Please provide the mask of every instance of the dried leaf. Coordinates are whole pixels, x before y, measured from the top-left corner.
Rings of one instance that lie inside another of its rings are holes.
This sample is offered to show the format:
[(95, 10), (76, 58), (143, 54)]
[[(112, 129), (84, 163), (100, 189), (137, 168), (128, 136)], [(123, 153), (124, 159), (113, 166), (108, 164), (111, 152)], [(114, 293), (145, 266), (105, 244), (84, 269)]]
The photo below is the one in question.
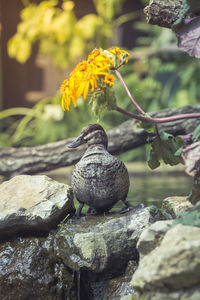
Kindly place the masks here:
[(180, 29), (175, 32), (176, 35), (178, 39), (178, 47), (189, 54), (190, 56), (194, 56), (198, 58), (200, 58), (200, 18), (199, 16), (191, 19), (185, 19), (183, 24)]
[(160, 164), (160, 160), (162, 160), (166, 163), (164, 164), (175, 165), (181, 162), (180, 161), (179, 157), (175, 154), (179, 148), (183, 145), (183, 141), (178, 137), (174, 137), (174, 136), (165, 132), (161, 132), (160, 135), (155, 138), (151, 145), (151, 149), (149, 154), (148, 161), (149, 167), (152, 169), (158, 168)]
[(189, 196), (188, 195), (188, 199), (192, 204), (196, 204), (198, 201), (199, 203), (200, 204), (199, 200), (200, 202), (200, 181), (199, 179), (195, 179), (193, 185), (192, 190)]
[(185, 170), (188, 175), (189, 173), (189, 175), (197, 178), (200, 177), (200, 142), (197, 142), (183, 148), (182, 153), (182, 157), (184, 161), (185, 166)]

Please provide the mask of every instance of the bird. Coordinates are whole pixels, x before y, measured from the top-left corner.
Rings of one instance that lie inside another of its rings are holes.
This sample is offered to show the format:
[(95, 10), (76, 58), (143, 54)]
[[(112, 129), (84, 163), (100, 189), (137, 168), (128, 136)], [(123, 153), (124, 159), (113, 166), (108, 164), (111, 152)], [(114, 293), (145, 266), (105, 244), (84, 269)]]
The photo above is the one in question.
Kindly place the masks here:
[(72, 188), (76, 198), (79, 202), (79, 206), (76, 213), (76, 217), (80, 217), (82, 209), (85, 204), (89, 206), (89, 211), (90, 211), (96, 214), (107, 212), (121, 199), (125, 205), (126, 208), (120, 212), (125, 212), (133, 208), (127, 199), (127, 195), (129, 190), (130, 181), (129, 180), (129, 175), (126, 167), (123, 162), (109, 153), (107, 149), (108, 143), (108, 138), (106, 133), (102, 126), (98, 124), (89, 124), (83, 128), (80, 134), (72, 143), (67, 146), (70, 148), (75, 148), (83, 144), (87, 144), (87, 149), (86, 151), (80, 160), (75, 166), (72, 173)]

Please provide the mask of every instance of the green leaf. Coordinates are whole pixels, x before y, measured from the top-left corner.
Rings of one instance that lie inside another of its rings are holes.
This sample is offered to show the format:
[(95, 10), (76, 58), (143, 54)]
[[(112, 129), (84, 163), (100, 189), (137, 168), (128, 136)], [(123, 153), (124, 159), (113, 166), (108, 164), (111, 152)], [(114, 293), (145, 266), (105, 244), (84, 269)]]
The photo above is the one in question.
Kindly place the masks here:
[(109, 87), (106, 87), (100, 91), (93, 93), (93, 94), (90, 100), (90, 103), (92, 103), (92, 109), (96, 116), (99, 118), (101, 113), (104, 109), (110, 110), (114, 110), (116, 106), (116, 99), (115, 94), (113, 89)]
[(163, 160), (165, 164), (174, 165), (178, 164), (180, 162), (179, 158), (175, 154), (180, 148), (183, 144), (183, 142), (179, 137), (175, 137), (172, 135), (165, 132), (161, 132), (153, 141), (151, 145), (151, 149), (148, 158), (148, 164), (151, 169), (154, 169), (160, 166), (160, 160)]
[[(151, 133), (155, 133), (155, 125), (153, 123), (147, 122), (149, 123), (140, 121), (139, 124), (140, 127)], [(143, 115), (145, 117), (148, 115)]]
[(178, 218), (174, 221), (172, 225), (180, 224), (192, 226), (196, 226), (200, 227), (200, 201), (198, 202), (197, 202), (195, 206), (189, 211), (180, 213)]
[(148, 164), (151, 169), (155, 169), (160, 166), (160, 163), (157, 157), (156, 149), (152, 150), (154, 149), (151, 149), (148, 154), (148, 159), (147, 157)]
[(92, 103), (92, 110), (97, 117), (99, 118), (102, 111), (106, 105), (106, 101), (104, 93), (100, 92), (96, 92), (95, 94), (94, 92), (91, 98), (89, 103)]
[(107, 108), (109, 110), (114, 110), (116, 107), (116, 98), (114, 90), (110, 87), (106, 87), (104, 90), (105, 100), (106, 100), (106, 104), (105, 108)]
[(192, 140), (194, 142), (198, 141), (200, 137), (200, 123), (196, 128), (193, 133)]

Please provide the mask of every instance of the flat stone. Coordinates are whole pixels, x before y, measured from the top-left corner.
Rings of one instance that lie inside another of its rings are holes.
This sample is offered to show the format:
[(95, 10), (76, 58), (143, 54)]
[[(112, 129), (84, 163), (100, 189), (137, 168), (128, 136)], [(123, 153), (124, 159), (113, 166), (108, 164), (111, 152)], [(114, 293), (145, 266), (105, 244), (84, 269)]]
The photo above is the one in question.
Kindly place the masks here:
[(0, 186), (0, 239), (8, 237), (17, 234), (23, 234), (30, 232), (37, 234), (41, 234), (43, 232), (47, 232), (59, 223), (63, 217), (74, 211), (73, 194), (71, 187), (65, 184), (57, 182), (44, 175), (38, 175), (34, 176), (26, 175), (20, 175), (12, 178), (11, 180), (3, 182)]
[(141, 260), (141, 258), (149, 253), (158, 246), (159, 246), (164, 236), (169, 229), (170, 229), (173, 222), (173, 220), (161, 220), (163, 221), (158, 221), (154, 223), (144, 230), (141, 234), (137, 244), (137, 248), (139, 252), (140, 258)]
[(171, 197), (169, 197), (164, 199), (162, 203), (162, 209), (164, 209), (167, 213), (171, 214), (172, 217), (175, 218), (182, 212), (187, 211), (193, 206), (191, 202), (188, 199), (187, 201), (187, 197), (175, 196)]
[(133, 210), (123, 215), (115, 215), (111, 213), (107, 213), (106, 216), (87, 216), (82, 223), (80, 221), (73, 225), (63, 225), (59, 232), (56, 235), (55, 243), (57, 246), (58, 256), (62, 258), (71, 269), (78, 271), (85, 269), (98, 273), (104, 272), (110, 270), (121, 270), (125, 267), (129, 260), (138, 260), (138, 252), (136, 249), (136, 244), (142, 231), (151, 224), (160, 218), (160, 214), (157, 208), (153, 209), (146, 208), (135, 211)]
[(190, 288), (200, 283), (200, 278), (200, 228), (178, 224), (167, 231), (160, 245), (140, 260), (138, 268), (134, 274), (131, 283), (134, 288), (144, 291), (148, 290), (165, 289), (174, 290)]

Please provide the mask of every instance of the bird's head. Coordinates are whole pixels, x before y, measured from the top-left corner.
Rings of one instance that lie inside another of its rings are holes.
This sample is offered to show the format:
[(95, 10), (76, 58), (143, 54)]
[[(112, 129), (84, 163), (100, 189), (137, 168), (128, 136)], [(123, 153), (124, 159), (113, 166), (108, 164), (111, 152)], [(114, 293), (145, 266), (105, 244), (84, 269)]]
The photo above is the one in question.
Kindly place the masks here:
[(83, 144), (87, 143), (88, 146), (100, 144), (105, 146), (105, 148), (107, 148), (108, 140), (107, 135), (102, 126), (98, 124), (88, 124), (87, 126), (83, 128), (80, 134), (72, 143), (67, 146), (70, 148), (75, 148)]

